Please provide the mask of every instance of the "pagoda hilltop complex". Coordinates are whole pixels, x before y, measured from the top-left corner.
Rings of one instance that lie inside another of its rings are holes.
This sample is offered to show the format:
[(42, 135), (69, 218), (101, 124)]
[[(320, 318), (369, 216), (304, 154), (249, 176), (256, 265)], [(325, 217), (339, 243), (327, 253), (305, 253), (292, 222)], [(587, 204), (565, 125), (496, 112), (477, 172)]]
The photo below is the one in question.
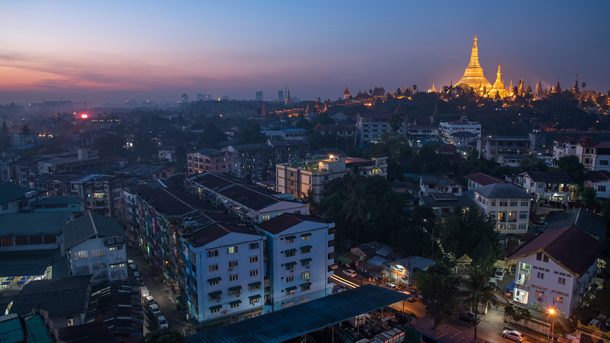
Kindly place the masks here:
[(485, 93), (492, 89), (492, 84), (487, 80), (485, 76), (482, 68), (479, 62), (478, 51), (477, 38), (475, 34), (471, 52), (470, 59), (469, 63), (466, 68), (464, 74), (461, 79), (457, 82), (456, 86), (460, 86), (466, 88), (477, 90), (481, 93)]

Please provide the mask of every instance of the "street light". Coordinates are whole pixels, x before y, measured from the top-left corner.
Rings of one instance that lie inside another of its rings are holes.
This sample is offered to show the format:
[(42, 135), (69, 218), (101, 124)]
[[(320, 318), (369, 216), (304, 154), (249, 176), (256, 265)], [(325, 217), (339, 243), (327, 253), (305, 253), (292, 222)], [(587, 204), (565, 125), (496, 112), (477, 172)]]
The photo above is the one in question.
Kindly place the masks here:
[(555, 318), (557, 314), (557, 310), (553, 307), (549, 307), (546, 312), (550, 316), (552, 320), (551, 325), (551, 332), (549, 340), (550, 342), (552, 338), (553, 340), (554, 338), (554, 328)]

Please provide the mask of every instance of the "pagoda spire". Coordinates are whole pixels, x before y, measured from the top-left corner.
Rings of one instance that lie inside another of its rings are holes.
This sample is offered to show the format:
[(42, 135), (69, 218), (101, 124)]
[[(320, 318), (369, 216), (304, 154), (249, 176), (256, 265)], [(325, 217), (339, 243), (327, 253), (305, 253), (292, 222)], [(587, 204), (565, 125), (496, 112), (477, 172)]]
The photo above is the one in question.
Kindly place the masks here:
[(477, 42), (478, 40), (475, 32), (473, 40), (473, 45), (471, 51), (470, 59), (468, 67), (480, 67), (478, 52), (478, 46)]
[(501, 66), (499, 63), (496, 76), (496, 79), (490, 91), (488, 96), (491, 97), (496, 97), (503, 98), (507, 96), (508, 95), (503, 82), (502, 79)]
[(456, 85), (468, 88), (472, 88), (480, 94), (482, 89), (486, 89), (489, 90), (492, 86), (490, 82), (485, 78), (483, 70), (479, 62), (478, 45), (478, 39), (475, 33), (473, 39), (473, 43), (470, 56), (470, 60), (467, 66), (461, 79), (457, 83)]

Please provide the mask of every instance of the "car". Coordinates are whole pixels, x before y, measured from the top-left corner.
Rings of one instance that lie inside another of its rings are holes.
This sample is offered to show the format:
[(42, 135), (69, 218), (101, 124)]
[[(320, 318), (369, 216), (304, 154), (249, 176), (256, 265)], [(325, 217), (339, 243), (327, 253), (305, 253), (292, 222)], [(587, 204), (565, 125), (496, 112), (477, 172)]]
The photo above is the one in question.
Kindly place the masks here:
[(169, 328), (169, 324), (165, 316), (161, 315), (157, 317), (157, 319), (159, 326), (160, 329), (165, 329)]
[(139, 279), (141, 276), (139, 272), (140, 271), (135, 270), (134, 269), (133, 274), (136, 279)]
[(503, 280), (506, 274), (506, 270), (502, 268), (497, 268), (495, 272), (495, 278), (499, 281)]
[(352, 269), (347, 269), (342, 271), (343, 274), (353, 278), (355, 278), (357, 275), (356, 271), (355, 271)]
[(519, 342), (523, 342), (523, 334), (516, 330), (512, 330), (506, 329), (502, 331), (502, 337), (503, 337), (512, 341)]
[(152, 295), (149, 295), (143, 298), (144, 305), (145, 303), (148, 306), (153, 304), (156, 303)]
[(141, 296), (144, 297), (150, 296), (151, 294), (147, 287), (146, 286), (142, 286), (140, 289), (141, 293)]
[(149, 309), (152, 315), (156, 317), (161, 316), (162, 314), (158, 305), (156, 302), (154, 302), (148, 306)]
[(396, 289), (397, 286), (395, 284), (388, 282), (387, 283), (386, 281), (385, 286), (391, 289)]
[(129, 267), (134, 271), (138, 270), (138, 267), (134, 260), (129, 259), (128, 262)]
[(477, 317), (476, 317), (475, 313), (474, 313), (470, 311), (464, 311), (466, 312), (461, 312), (458, 317), (459, 319), (468, 323), (473, 324), (476, 322), (477, 324), (479, 323), (481, 319)]

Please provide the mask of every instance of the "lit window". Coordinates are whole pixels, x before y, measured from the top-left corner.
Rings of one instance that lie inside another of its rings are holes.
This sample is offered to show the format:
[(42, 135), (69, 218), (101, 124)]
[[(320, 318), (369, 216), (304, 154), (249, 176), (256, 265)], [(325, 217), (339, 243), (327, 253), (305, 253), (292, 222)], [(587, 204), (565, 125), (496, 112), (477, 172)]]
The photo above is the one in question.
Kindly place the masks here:
[(233, 254), (238, 252), (238, 247), (236, 246), (231, 246), (227, 248), (227, 250), (228, 254)]

